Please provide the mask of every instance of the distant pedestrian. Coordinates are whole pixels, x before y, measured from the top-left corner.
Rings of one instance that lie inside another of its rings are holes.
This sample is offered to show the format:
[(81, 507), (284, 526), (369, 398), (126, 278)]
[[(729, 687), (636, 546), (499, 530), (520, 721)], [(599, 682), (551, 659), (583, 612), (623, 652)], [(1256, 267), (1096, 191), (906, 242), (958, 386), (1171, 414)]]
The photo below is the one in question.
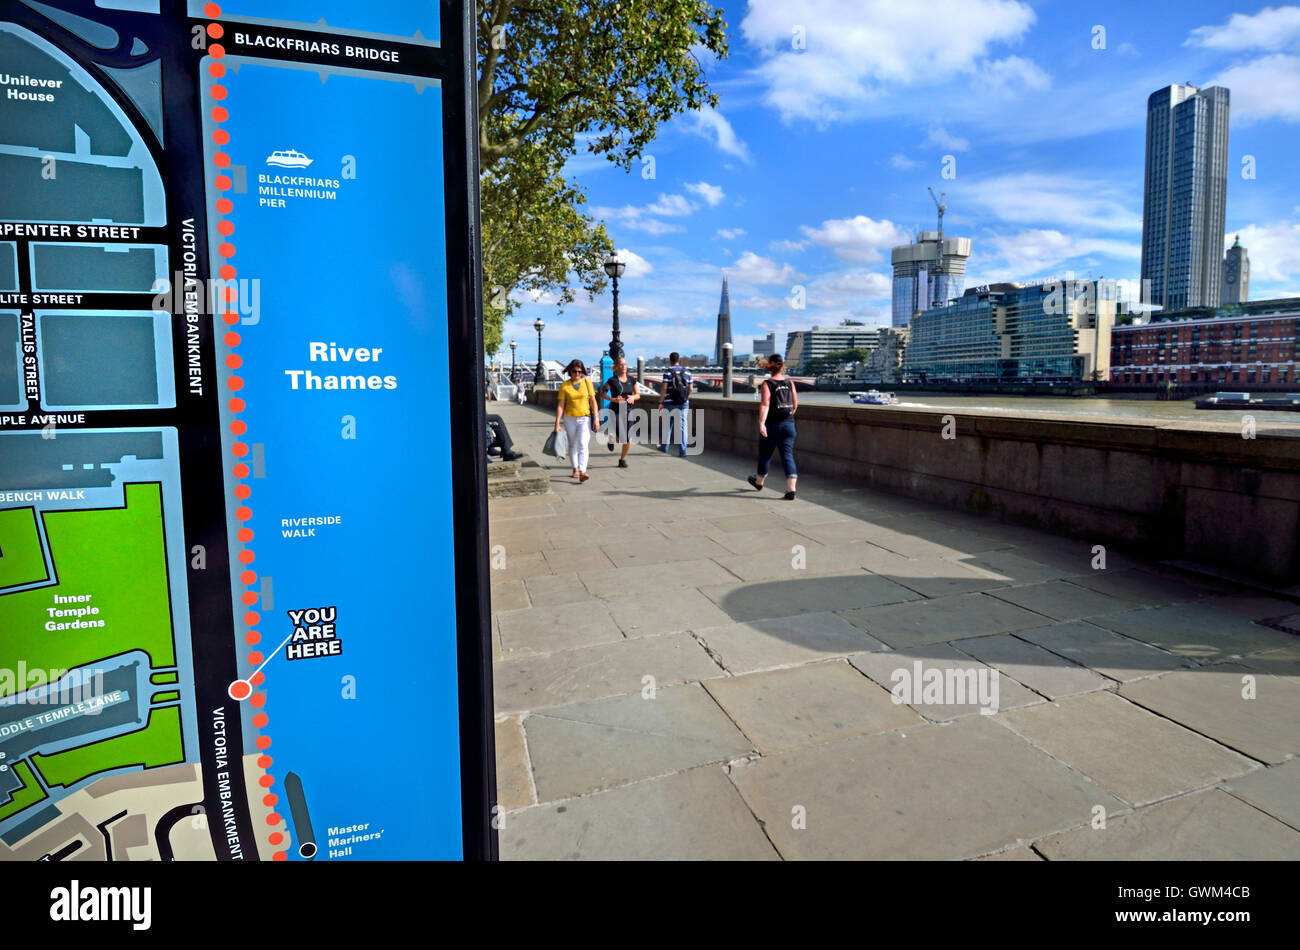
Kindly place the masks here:
[(609, 424), (611, 435), (609, 450), (613, 451), (616, 444), (621, 444), (621, 454), (618, 464), (619, 468), (628, 468), (627, 457), (630, 449), (629, 432), (629, 414), (632, 407), (639, 398), (637, 387), (637, 381), (629, 377), (626, 359), (620, 356), (615, 360), (611, 377), (605, 381), (602, 387), (602, 395), (610, 401), (610, 419)]
[(515, 381), (515, 398), (519, 405), (524, 405), (526, 402), (526, 392), (522, 377), (516, 377)]
[(689, 398), (692, 386), (692, 379), (690, 373), (680, 365), (680, 355), (676, 352), (672, 352), (669, 357), (670, 365), (664, 372), (661, 384), (661, 408), (666, 414), (660, 419), (662, 439), (661, 451), (668, 452), (668, 444), (672, 443), (673, 422), (676, 421), (679, 435), (679, 456), (685, 457), (687, 452), (689, 421)]
[(759, 440), (756, 476), (749, 476), (747, 480), (757, 490), (763, 489), (773, 452), (779, 448), (786, 477), (785, 500), (795, 500), (797, 472), (794, 454), (796, 434), (794, 418), (798, 403), (797, 392), (792, 381), (786, 376), (782, 356), (774, 353), (765, 361), (765, 368), (772, 375), (763, 381), (758, 419)]
[(585, 367), (581, 360), (574, 359), (565, 367), (569, 380), (560, 385), (555, 428), (558, 434), (563, 423), (568, 442), (568, 451), (573, 463), (572, 477), (580, 482), (588, 481), (589, 440), (591, 433), (599, 427), (599, 409), (592, 382), (586, 375)]

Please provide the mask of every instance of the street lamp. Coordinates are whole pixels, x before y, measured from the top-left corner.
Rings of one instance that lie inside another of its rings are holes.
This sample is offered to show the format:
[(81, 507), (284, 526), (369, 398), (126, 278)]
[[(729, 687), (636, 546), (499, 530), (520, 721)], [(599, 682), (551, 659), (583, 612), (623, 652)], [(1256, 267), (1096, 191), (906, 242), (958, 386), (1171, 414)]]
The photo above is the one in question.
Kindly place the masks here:
[(512, 352), (512, 361), (511, 382), (513, 383), (517, 382), (516, 361), (516, 352), (517, 344), (513, 336), (509, 343), (509, 346)]
[(609, 351), (610, 358), (615, 361), (623, 356), (623, 348), (620, 337), (618, 311), (618, 278), (624, 274), (627, 265), (618, 259), (616, 253), (611, 253), (604, 262), (603, 267), (608, 276), (613, 280), (613, 312), (612, 335)]
[(534, 385), (534, 388), (544, 383), (546, 379), (545, 369), (542, 358), (542, 332), (545, 326), (544, 322), (539, 316), (534, 322), (533, 327), (537, 333), (538, 337), (538, 354)]

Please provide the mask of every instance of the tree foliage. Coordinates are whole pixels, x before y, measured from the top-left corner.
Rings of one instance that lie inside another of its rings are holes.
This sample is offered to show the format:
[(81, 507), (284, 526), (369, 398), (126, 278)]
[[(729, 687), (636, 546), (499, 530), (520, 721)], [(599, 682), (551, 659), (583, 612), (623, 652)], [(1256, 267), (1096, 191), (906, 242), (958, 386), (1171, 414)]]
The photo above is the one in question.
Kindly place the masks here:
[(478, 0), (478, 114), (486, 351), (493, 354), (500, 345), (503, 323), (515, 306), (512, 293), (553, 293), (561, 306), (574, 300), (576, 282), (590, 297), (604, 289), (605, 279), (600, 263), (614, 245), (604, 226), (584, 214), (585, 194), (563, 176), (563, 166), (582, 144), (627, 171), (665, 123), (680, 112), (717, 105), (697, 53), (726, 56), (725, 20), (705, 0)]
[(854, 362), (866, 362), (869, 358), (871, 350), (861, 348), (851, 348), (846, 350), (832, 352), (820, 357), (812, 357), (805, 361), (803, 371), (809, 375), (819, 375), (836, 372), (842, 364)]

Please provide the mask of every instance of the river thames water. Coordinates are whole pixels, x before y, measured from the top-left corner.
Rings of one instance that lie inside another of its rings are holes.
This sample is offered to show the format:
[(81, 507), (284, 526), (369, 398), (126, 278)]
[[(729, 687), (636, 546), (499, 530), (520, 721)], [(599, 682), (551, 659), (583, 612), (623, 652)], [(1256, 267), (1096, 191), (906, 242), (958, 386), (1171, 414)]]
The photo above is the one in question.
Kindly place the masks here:
[[(898, 393), (899, 406), (963, 412), (1004, 412), (1010, 414), (1051, 415), (1114, 420), (1135, 419), (1151, 419), (1177, 421), (1240, 423), (1244, 415), (1254, 416), (1257, 428), (1266, 425), (1270, 433), (1300, 436), (1300, 413), (1250, 410), (1197, 410), (1192, 400), (1171, 401), (1103, 398), (936, 394), (905, 393)], [(807, 404), (852, 405), (847, 393), (827, 393), (804, 392), (799, 395), (800, 401)], [(736, 398), (757, 399), (753, 394), (738, 394)]]

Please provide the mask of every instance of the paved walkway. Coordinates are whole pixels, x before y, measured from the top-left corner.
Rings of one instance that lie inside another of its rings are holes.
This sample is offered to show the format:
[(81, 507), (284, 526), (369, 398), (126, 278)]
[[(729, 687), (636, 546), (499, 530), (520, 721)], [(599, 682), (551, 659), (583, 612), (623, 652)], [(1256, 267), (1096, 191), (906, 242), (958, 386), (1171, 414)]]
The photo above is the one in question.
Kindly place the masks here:
[[(1095, 569), (1092, 545), (810, 476), (792, 503), (745, 485), (746, 461), (714, 453), (684, 460), (635, 446), (626, 470), (597, 442), (588, 483), (571, 484), (568, 464), (549, 459), (552, 494), (492, 501), (494, 665), (502, 856), (507, 859), (892, 859), (1300, 859), (1300, 685), (1300, 606), (1108, 552), (1104, 569)], [(496, 404), (520, 447), (536, 456), (554, 418), (536, 408)], [(898, 671), (920, 676), (911, 694)]]

